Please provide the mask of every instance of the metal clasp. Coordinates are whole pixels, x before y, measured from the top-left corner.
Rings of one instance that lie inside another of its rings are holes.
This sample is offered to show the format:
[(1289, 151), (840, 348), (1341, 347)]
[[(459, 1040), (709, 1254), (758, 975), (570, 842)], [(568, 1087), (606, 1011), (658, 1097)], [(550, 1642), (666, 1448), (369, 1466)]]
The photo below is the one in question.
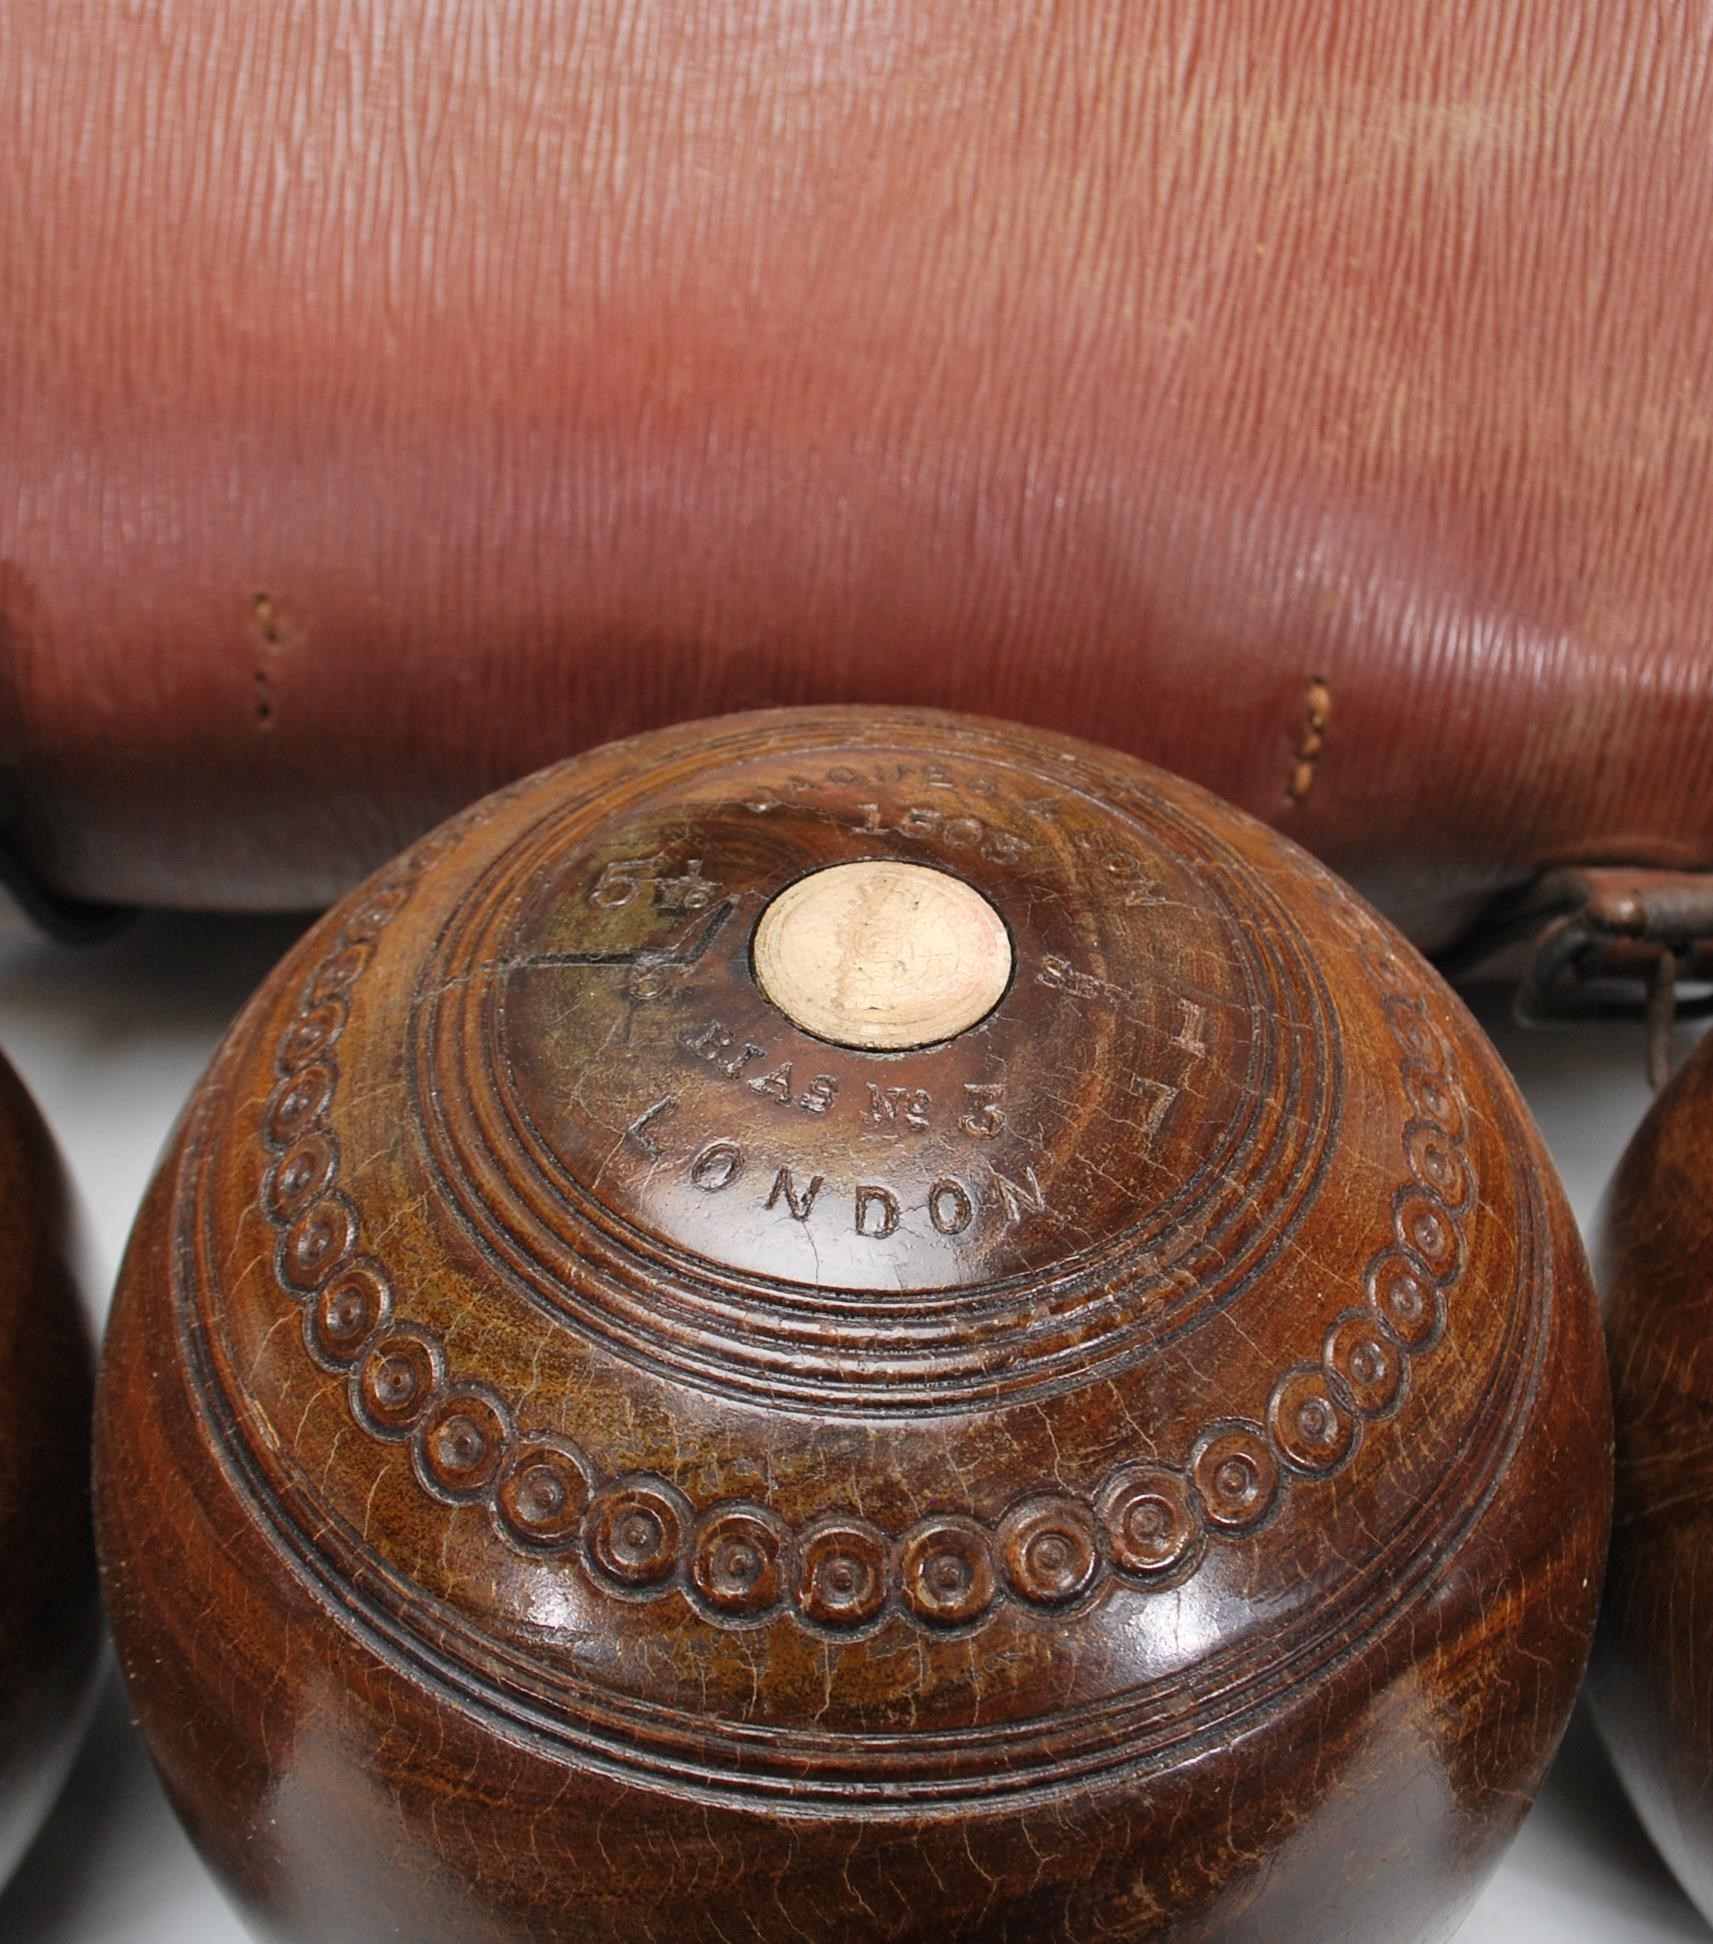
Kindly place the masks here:
[(1713, 874), (1617, 866), (1566, 868), (1547, 873), (1482, 941), (1483, 958), (1502, 945), (1533, 937), (1533, 949), (1515, 998), (1516, 1017), (1527, 1026), (1594, 1018), (1645, 1020), (1649, 1079), (1657, 1090), (1669, 1076), (1671, 1031), (1679, 1020), (1713, 1016)]

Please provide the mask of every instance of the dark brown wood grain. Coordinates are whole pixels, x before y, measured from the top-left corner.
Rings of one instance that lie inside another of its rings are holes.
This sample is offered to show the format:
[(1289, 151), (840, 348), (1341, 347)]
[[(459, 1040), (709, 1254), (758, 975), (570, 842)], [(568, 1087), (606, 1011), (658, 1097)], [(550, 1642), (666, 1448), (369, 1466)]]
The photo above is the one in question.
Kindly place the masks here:
[(1597, 1716), (1617, 1766), (1649, 1832), (1702, 1912), (1713, 1921), (1713, 1040), (1705, 1041), (1655, 1103), (1623, 1158), (1604, 1210), (1600, 1269), (1607, 1316), (1616, 1429), (1617, 1480), (1611, 1560), (1592, 1688)]
[(974, 708), (1108, 741), (1185, 772), (1293, 834), (1428, 936), (1445, 937), (1491, 894), (1564, 860), (1713, 865), (1713, 183), (1713, 94), (1703, 7), (1587, 0), (1172, 0), (984, 0), (802, 0), (782, 9), (708, 0), (401, 10), (372, 1), (233, 9), (225, 0), (9, 0), (0, 23), (0, 370), (0, 737), (15, 842), (53, 889), (128, 903), (318, 906), (461, 804), (537, 765), (647, 726), (760, 703), (862, 701)]
[(72, 1216), (66, 1179), (54, 1143), (33, 1101), (8, 1063), (0, 1059), (0, 1577), (0, 1881), (17, 1861), (63, 1777), (84, 1722), (99, 1634), (89, 1501), (89, 1439), (92, 1375), (91, 1341), (79, 1294)]
[[(160, 1168), (127, 1258), (105, 1355), (98, 1439), (99, 1520), (111, 1617), (136, 1709), (171, 1793), (208, 1860), (269, 1933), (293, 1938), (624, 1939), (1440, 1938), (1475, 1895), (1540, 1781), (1582, 1672), (1606, 1538), (1611, 1446), (1603, 1362), (1584, 1258), (1535, 1132), (1495, 1057), (1428, 966), (1330, 873), (1196, 788), (1094, 747), (961, 717), (838, 710), (730, 718), (614, 745), (480, 804), (370, 881), (311, 931), (234, 1025)], [(773, 896), (823, 866), (879, 858), (929, 866), (975, 888), (1008, 927), (1015, 971), (996, 1007), (953, 1039), (883, 1054), (809, 1037), (761, 995), (750, 940)]]

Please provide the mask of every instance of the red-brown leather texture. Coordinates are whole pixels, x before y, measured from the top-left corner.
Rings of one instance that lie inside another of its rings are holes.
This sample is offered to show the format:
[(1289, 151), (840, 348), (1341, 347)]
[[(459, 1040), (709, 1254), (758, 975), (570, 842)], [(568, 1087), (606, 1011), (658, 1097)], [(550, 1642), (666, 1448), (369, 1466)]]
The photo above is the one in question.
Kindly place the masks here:
[(730, 0), (428, 9), (385, 1), (15, 0), (0, 25), (0, 716), (16, 844), (48, 885), (89, 898), (246, 906), (317, 903), (459, 802), (520, 771), (619, 732), (739, 705), (821, 699), (934, 702), (1081, 732), (1187, 771), (1321, 851), (1426, 937), (1542, 864), (1571, 858), (1713, 863), (1713, 14), (1706, 5), (1242, 0), (1196, 3)]

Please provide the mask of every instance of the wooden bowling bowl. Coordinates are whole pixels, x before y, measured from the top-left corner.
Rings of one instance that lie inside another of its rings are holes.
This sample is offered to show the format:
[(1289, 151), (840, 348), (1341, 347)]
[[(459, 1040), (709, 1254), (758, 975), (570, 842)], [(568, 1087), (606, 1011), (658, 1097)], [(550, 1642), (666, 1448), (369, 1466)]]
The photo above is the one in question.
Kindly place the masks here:
[(1607, 1534), (1611, 1436), (1600, 1335), (1580, 1243), (1535, 1131), (1495, 1056), (1429, 966), (1335, 878), (1287, 841), (1186, 783), (1081, 742), (937, 713), (822, 710), (723, 718), (614, 744), (487, 799), (385, 868), (312, 929), (233, 1026), (162, 1162), (124, 1267), (100, 1385), (97, 1497), (108, 1601), (136, 1712), (202, 1853), (268, 1934), (297, 1939), (1443, 1937), (1513, 1833), (1557, 1742), (1584, 1665)]
[(1713, 1543), (1713, 1040), (1705, 1041), (1660, 1095), (1625, 1153), (1603, 1213), (1598, 1255), (1607, 1310), (1616, 1429), (1617, 1491), (1610, 1568), (1591, 1693), (1604, 1738), (1642, 1820), (1689, 1895), (1713, 1922)]

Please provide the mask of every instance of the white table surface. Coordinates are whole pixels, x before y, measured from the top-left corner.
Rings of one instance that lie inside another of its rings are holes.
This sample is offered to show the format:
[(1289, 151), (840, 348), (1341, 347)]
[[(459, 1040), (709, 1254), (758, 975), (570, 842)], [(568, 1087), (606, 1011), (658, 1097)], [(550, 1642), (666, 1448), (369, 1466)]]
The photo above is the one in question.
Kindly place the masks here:
[[(156, 1152), (227, 1020), (296, 932), (291, 923), (151, 917), (102, 947), (75, 952), (33, 943), (0, 949), (0, 1038), (58, 1131), (87, 1206), (102, 1301)], [(161, 1794), (110, 1674), (88, 1743), (53, 1818), (0, 1902), (0, 1944), (240, 1944), (246, 1933), (190, 1850)], [(1578, 1716), (1536, 1809), (1460, 1935), (1461, 1944), (1643, 1944), (1710, 1937), (1643, 1837), (1585, 1720)], [(1639, 1030), (1619, 1027), (1524, 1035), (1508, 1023), (1500, 996), (1476, 994), (1477, 1009), (1520, 1078), (1585, 1226), (1647, 1097)]]

